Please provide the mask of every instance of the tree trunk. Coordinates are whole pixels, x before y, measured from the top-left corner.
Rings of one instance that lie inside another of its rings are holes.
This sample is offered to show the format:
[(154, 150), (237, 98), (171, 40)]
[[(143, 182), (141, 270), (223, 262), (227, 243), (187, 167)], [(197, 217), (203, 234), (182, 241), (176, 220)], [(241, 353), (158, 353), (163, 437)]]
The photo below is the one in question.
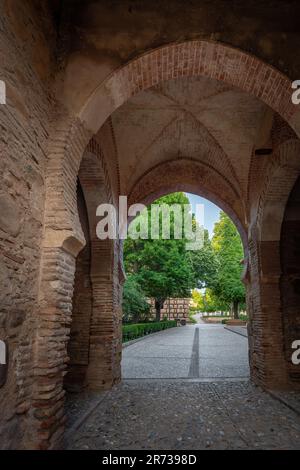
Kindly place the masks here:
[(156, 322), (160, 322), (161, 310), (163, 307), (165, 299), (155, 299), (155, 304), (156, 318)]
[(233, 303), (233, 311), (234, 319), (239, 319), (239, 302), (236, 300), (234, 300)]

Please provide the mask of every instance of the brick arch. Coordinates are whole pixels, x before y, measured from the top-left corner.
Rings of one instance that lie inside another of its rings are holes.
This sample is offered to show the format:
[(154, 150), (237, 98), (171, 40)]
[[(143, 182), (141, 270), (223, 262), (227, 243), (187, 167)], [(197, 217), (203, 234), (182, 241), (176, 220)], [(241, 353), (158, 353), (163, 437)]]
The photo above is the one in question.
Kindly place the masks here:
[(78, 116), (90, 132), (96, 133), (113, 111), (139, 92), (155, 86), (161, 82), (182, 77), (204, 76), (221, 81), (249, 93), (262, 101), (280, 115), (300, 136), (300, 112), (291, 100), (291, 81), (283, 74), (270, 65), (254, 56), (239, 49), (218, 42), (203, 40), (193, 40), (180, 43), (173, 43), (148, 51), (112, 72), (107, 78), (96, 87), (79, 113)]
[[(115, 240), (99, 240), (96, 235), (96, 210), (98, 205), (102, 203), (112, 203), (112, 195), (110, 189), (107, 170), (104, 164), (98, 144), (93, 139), (89, 144), (81, 162), (78, 176), (86, 208), (88, 222), (85, 234), (87, 245), (78, 255), (76, 261), (75, 285), (81, 291), (73, 293), (73, 307), (70, 339), (68, 345), (70, 353), (71, 366), (69, 370), (67, 385), (73, 390), (85, 387), (92, 389), (101, 389), (109, 387), (120, 378), (120, 368), (112, 367), (111, 362), (105, 353), (116, 347), (116, 336), (115, 332), (119, 322), (117, 297), (114, 293), (119, 290), (118, 279), (114, 274), (115, 267), (118, 263), (116, 244)], [(86, 259), (88, 250), (90, 259)], [(78, 272), (82, 264), (84, 269)], [(82, 255), (86, 258), (81, 262)]]
[[(134, 167), (127, 187), (141, 177), (141, 168), (150, 152), (150, 157), (155, 154), (155, 161), (161, 162), (170, 160), (176, 156), (176, 160), (180, 160), (180, 156), (185, 155), (185, 150), (177, 150), (177, 143), (172, 139), (174, 135), (181, 135), (181, 140), (186, 131), (185, 125), (188, 129), (192, 124), (192, 130), (197, 139), (194, 144), (193, 156), (190, 155), (189, 161), (198, 160), (208, 167), (213, 169), (227, 181), (228, 185), (232, 187), (236, 193), (236, 198), (242, 198), (243, 190), (235, 169), (230, 159), (219, 143), (206, 126), (199, 121), (193, 116), (191, 121), (186, 121), (175, 119), (168, 123), (159, 135), (148, 147), (143, 150), (143, 159), (137, 161)], [(165, 143), (161, 146), (161, 141)]]
[(96, 227), (98, 220), (96, 216), (96, 207), (102, 203), (113, 203), (113, 198), (108, 171), (100, 146), (93, 138), (89, 143), (80, 166), (79, 179), (83, 188), (88, 212), (91, 246), (91, 269), (90, 273), (93, 292), (93, 302), (90, 331), (89, 365), (86, 380), (89, 388), (99, 390), (109, 388), (115, 383), (119, 381), (121, 373), (119, 360), (121, 352), (121, 338), (118, 332), (120, 321), (120, 280), (119, 273), (120, 265), (118, 240), (99, 240), (96, 234)]
[(145, 53), (112, 72), (93, 92), (77, 116), (61, 116), (55, 124), (49, 148), (49, 161), (46, 184), (45, 224), (44, 247), (63, 246), (67, 250), (76, 254), (85, 243), (78, 221), (75, 196), (76, 178), (84, 150), (92, 137), (116, 109), (136, 94), (161, 82), (187, 76), (206, 76), (223, 82), (251, 94), (261, 100), (275, 111), (300, 135), (300, 112), (291, 100), (291, 83), (289, 79), (274, 68), (248, 53), (218, 42), (202, 40), (195, 40), (163, 46)]
[(268, 172), (266, 184), (264, 189), (260, 197), (258, 207), (258, 215), (257, 222), (259, 233), (259, 237), (261, 241), (271, 241), (280, 240), (281, 227), (288, 198), (297, 179), (300, 173), (300, 140), (292, 139), (284, 142), (277, 147), (275, 158)]
[[(86, 381), (92, 389), (108, 388), (120, 378), (120, 350), (119, 317), (120, 287), (118, 249), (113, 242), (101, 242), (95, 237), (96, 207), (101, 201), (108, 202), (112, 200), (108, 173), (102, 152), (96, 141), (90, 140), (82, 159), (80, 153), (80, 143), (84, 142), (86, 136), (74, 122), (67, 136), (75, 138), (71, 141), (60, 140), (56, 150), (57, 161), (52, 163), (53, 172), (46, 183), (49, 197), (46, 209), (45, 232), (40, 274), (39, 305), (36, 321), (36, 334), (34, 340), (34, 373), (35, 377), (27, 439), (29, 447), (38, 448), (55, 448), (61, 441), (64, 430), (64, 394), (63, 379), (68, 361), (67, 350), (72, 314), (72, 305), (76, 257), (85, 244), (85, 238), (80, 222), (77, 207), (76, 187), (78, 174), (83, 190), (88, 213), (89, 233), (91, 252), (91, 262), (90, 277), (92, 288), (92, 309), (90, 321), (89, 362)], [(64, 172), (64, 189), (60, 176), (62, 157), (61, 148), (70, 150), (69, 160), (65, 162), (64, 169), (70, 164), (70, 173)], [(59, 207), (60, 198), (66, 188), (65, 205)], [(70, 218), (65, 218), (68, 210), (73, 219), (73, 226)]]
[[(288, 362), (285, 355), (285, 338), (284, 325), (285, 321), (282, 303), (281, 280), (282, 272), (280, 247), (281, 231), (286, 207), (289, 196), (300, 172), (300, 141), (295, 139), (288, 139), (276, 147), (273, 159), (269, 165), (264, 187), (259, 199), (257, 209), (257, 216), (249, 231), (249, 245), (250, 273), (252, 285), (252, 290), (248, 305), (251, 320), (249, 330), (250, 346), (254, 352), (251, 356), (251, 368), (265, 386), (288, 388), (291, 384), (288, 374)], [(261, 323), (261, 334), (264, 339), (264, 363), (261, 364), (262, 340), (254, 331), (254, 325), (258, 319)]]
[[(62, 385), (67, 360), (65, 344), (68, 334), (72, 308), (73, 281), (75, 268), (75, 258), (84, 245), (85, 241), (77, 210), (76, 191), (76, 183), (81, 161), (85, 150), (92, 137), (101, 127), (112, 112), (137, 93), (163, 81), (186, 76), (205, 76), (223, 81), (255, 96), (263, 101), (281, 115), (299, 135), (300, 134), (299, 113), (291, 102), (290, 81), (273, 68), (254, 57), (241, 51), (219, 43), (204, 41), (190, 41), (180, 44), (173, 44), (148, 52), (115, 71), (93, 92), (78, 116), (60, 116), (53, 128), (52, 137), (49, 141), (48, 158), (48, 165), (46, 177), (46, 198), (44, 216), (44, 231), (39, 284), (39, 309), (36, 316), (36, 333), (34, 349), (34, 371), (35, 377), (30, 417), (31, 421), (26, 439), (34, 447), (42, 448), (55, 447), (62, 437), (64, 420), (62, 404), (64, 393)], [(113, 349), (103, 351), (111, 361), (112, 367), (119, 366), (119, 344), (115, 343)], [(113, 278), (118, 278), (120, 271), (119, 266), (114, 266)], [(210, 172), (212, 182), (220, 181), (216, 173)], [(235, 195), (236, 202), (228, 205), (237, 211), (238, 199)], [(222, 179), (222, 185), (218, 187), (218, 197), (221, 186), (225, 184)]]
[(247, 237), (246, 232), (245, 217), (238, 193), (234, 186), (212, 167), (206, 163), (188, 158), (177, 158), (159, 164), (148, 171), (135, 183), (130, 192), (128, 198), (128, 203), (133, 204), (139, 202), (147, 205), (159, 197), (172, 192), (181, 191), (187, 191), (204, 197), (215, 203), (231, 217), (238, 229), (243, 242), (245, 254), (247, 254)]

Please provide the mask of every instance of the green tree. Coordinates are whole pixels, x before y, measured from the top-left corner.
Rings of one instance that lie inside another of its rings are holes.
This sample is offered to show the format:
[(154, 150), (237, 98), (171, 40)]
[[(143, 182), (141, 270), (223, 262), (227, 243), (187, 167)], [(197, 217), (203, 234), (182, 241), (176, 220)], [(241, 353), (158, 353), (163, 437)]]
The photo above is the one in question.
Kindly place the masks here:
[[(190, 291), (195, 285), (195, 275), (191, 259), (190, 252), (185, 249), (186, 240), (183, 235), (181, 239), (174, 239), (175, 217), (171, 211), (170, 221), (171, 235), (170, 239), (162, 239), (162, 216), (160, 213), (159, 224), (159, 239), (141, 239), (133, 240), (129, 238), (124, 242), (124, 254), (125, 268), (127, 272), (136, 274), (139, 282), (146, 295), (155, 299), (156, 321), (160, 321), (161, 310), (166, 299), (172, 297), (186, 297), (190, 296)], [(187, 197), (184, 193), (174, 193), (156, 200), (154, 204), (165, 204), (169, 205), (177, 204), (181, 205), (183, 212), (183, 205), (188, 205), (189, 201)], [(151, 209), (147, 207), (149, 224), (151, 220)], [(143, 214), (138, 217), (142, 218)]]
[(196, 286), (199, 288), (205, 288), (213, 286), (216, 274), (218, 263), (217, 258), (212, 246), (208, 231), (205, 228), (204, 232), (203, 243), (203, 247), (190, 253), (191, 259), (192, 264), (196, 281)]
[(204, 292), (198, 291), (194, 291), (192, 296), (198, 310), (202, 312), (214, 312), (219, 311), (223, 312), (229, 310), (229, 304), (219, 299), (210, 288), (206, 288)]
[(232, 303), (233, 308), (234, 318), (238, 318), (239, 303), (244, 302), (245, 296), (245, 289), (241, 279), (242, 270), (243, 250), (241, 239), (235, 226), (228, 216), (223, 212), (221, 212), (219, 221), (215, 224), (212, 242), (212, 247), (215, 253), (217, 264), (216, 274), (213, 279), (212, 286), (213, 295), (222, 302), (228, 303)]

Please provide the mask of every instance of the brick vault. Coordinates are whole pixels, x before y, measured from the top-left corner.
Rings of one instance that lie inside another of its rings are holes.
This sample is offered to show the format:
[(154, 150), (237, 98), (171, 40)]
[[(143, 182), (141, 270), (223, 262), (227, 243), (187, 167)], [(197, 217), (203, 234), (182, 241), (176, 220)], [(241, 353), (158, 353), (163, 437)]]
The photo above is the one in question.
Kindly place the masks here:
[(221, 1), (218, 9), (209, 2), (190, 1), (182, 14), (182, 1), (165, 2), (158, 12), (154, 2), (77, 1), (33, 2), (5, 0), (0, 2), (0, 78), (6, 85), (6, 104), (0, 104), (0, 160), (1, 176), (0, 199), (0, 338), (7, 343), (9, 360), (6, 380), (0, 388), (0, 445), (4, 448), (54, 448), (60, 446), (64, 431), (64, 397), (66, 389), (79, 390), (85, 387), (95, 390), (109, 389), (120, 380), (122, 283), (124, 279), (121, 244), (117, 241), (101, 241), (96, 236), (96, 206), (102, 202), (118, 203), (118, 195), (128, 195), (130, 203), (147, 203), (170, 191), (182, 190), (201, 195), (216, 203), (232, 217), (242, 237), (245, 254), (244, 281), (247, 287), (247, 307), (249, 314), (249, 356), (252, 381), (267, 388), (299, 389), (300, 371), (291, 361), (291, 343), (300, 337), (300, 261), (299, 238), (300, 214), (300, 108), (291, 102), (292, 80), (300, 76), (300, 58), (295, 53), (300, 44), (295, 15), (289, 15), (291, 7), (298, 11), (297, 2), (285, 2), (270, 14), (269, 8), (255, 9), (256, 2), (248, 1), (246, 14), (240, 11), (240, 1), (230, 13)]

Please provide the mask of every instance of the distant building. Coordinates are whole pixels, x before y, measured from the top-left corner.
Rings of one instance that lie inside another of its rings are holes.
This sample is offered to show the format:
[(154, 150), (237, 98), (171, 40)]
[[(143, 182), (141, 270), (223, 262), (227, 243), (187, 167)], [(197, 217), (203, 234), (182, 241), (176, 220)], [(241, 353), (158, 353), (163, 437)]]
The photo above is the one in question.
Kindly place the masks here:
[[(169, 320), (174, 320), (188, 319), (188, 315), (191, 302), (191, 298), (170, 298), (165, 301), (163, 309), (161, 311), (161, 319), (166, 318)], [(154, 299), (149, 299), (150, 305), (151, 303), (151, 308), (150, 312), (152, 317), (155, 317), (155, 303)]]

